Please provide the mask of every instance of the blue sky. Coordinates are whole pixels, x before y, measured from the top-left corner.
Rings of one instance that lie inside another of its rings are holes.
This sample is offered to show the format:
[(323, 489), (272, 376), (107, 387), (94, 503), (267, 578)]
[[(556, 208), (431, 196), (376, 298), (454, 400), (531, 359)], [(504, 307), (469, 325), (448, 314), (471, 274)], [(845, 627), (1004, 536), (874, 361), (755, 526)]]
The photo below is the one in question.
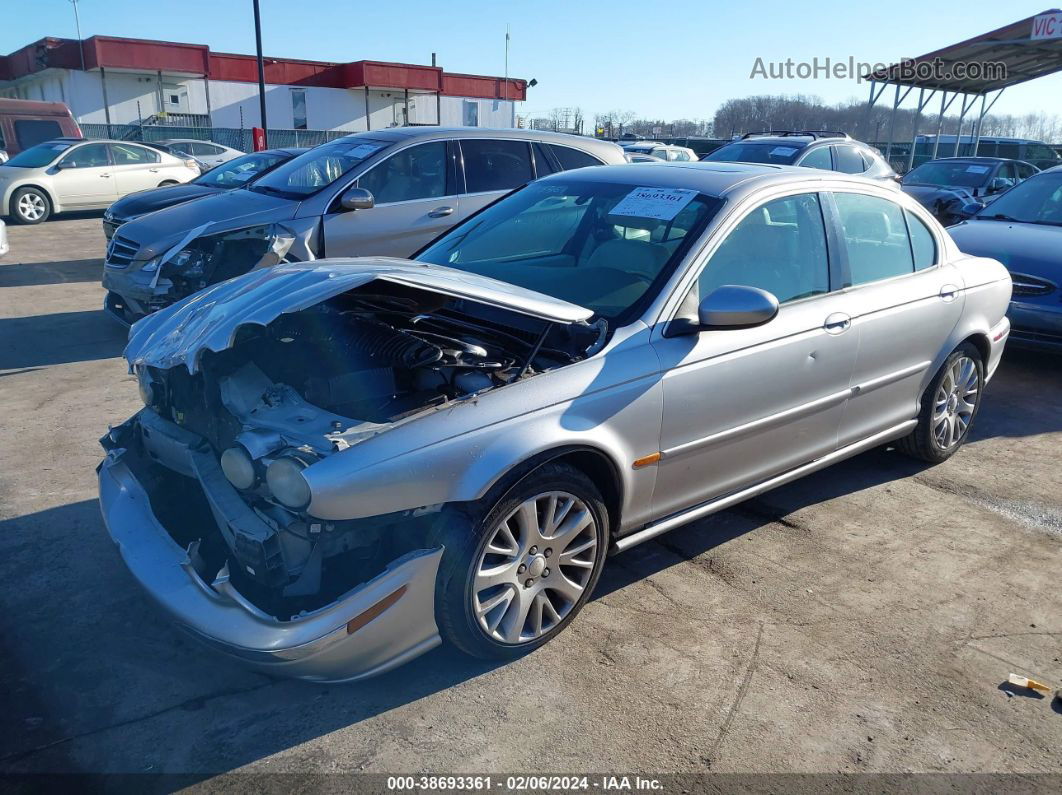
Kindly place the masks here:
[[(739, 3), (637, 0), (540, 0), (517, 2), (469, 0), (399, 0), (393, 3), (262, 0), (264, 50), (269, 56), (342, 61), (369, 59), (429, 63), (433, 50), (447, 71), (503, 74), (505, 24), (511, 25), (510, 75), (539, 80), (520, 112), (543, 112), (558, 106), (581, 106), (589, 119), (597, 111), (626, 109), (651, 118), (710, 118), (719, 104), (729, 98), (765, 93), (814, 94), (829, 102), (867, 97), (868, 87), (853, 80), (775, 80), (749, 79), (756, 57), (769, 61), (824, 59), (890, 62), (939, 48), (1050, 8), (1049, 2), (936, 2), (896, 0), (874, 6), (843, 0), (821, 0), (815, 3)], [(249, 0), (79, 0), (83, 36), (96, 34), (206, 43), (214, 50), (254, 53), (253, 19)], [(73, 10), (69, 0), (34, 0), (6, 13), (0, 32), (0, 52), (7, 53), (47, 35), (75, 37)], [(1005, 91), (994, 110), (1001, 113), (1062, 112), (1062, 73)]]

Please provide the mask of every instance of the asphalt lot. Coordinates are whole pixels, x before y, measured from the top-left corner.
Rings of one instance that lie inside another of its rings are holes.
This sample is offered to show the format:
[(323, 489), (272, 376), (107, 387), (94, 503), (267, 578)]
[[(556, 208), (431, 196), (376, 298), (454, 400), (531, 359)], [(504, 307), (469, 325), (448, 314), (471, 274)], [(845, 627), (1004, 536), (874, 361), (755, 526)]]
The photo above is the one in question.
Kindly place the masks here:
[(609, 560), (595, 598), (565, 634), (530, 657), (502, 667), (468, 660), (444, 647), (378, 680), (346, 686), (317, 686), (254, 674), (179, 635), (148, 603), (122, 564), (99, 519), (94, 469), (100, 457), (99, 436), (139, 408), (137, 390), (120, 357), (126, 332), (101, 312), (102, 235), (98, 213), (31, 227), (8, 227), (12, 251), (0, 264), (0, 676), (0, 771), (184, 772), (207, 776), (228, 771), (525, 772), (879, 772), (1062, 772), (1062, 707), (1000, 687), (1012, 670), (1062, 687), (1062, 359), (1009, 352), (989, 389), (970, 444), (946, 465), (928, 469), (890, 451), (873, 451)]

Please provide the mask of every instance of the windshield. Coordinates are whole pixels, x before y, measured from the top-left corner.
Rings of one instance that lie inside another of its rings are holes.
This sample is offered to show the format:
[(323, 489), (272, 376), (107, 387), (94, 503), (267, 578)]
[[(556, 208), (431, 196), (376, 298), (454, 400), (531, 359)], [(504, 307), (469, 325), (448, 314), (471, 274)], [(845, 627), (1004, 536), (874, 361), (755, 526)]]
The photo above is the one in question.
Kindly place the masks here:
[(762, 163), (782, 165), (791, 165), (804, 147), (804, 144), (792, 145), (764, 142), (747, 142), (743, 141), (728, 144), (716, 149), (705, 157), (704, 161), (716, 161)]
[(980, 219), (1005, 220), (1052, 225), (1062, 225), (1062, 174), (1053, 172), (1036, 175), (1020, 183), (997, 198), (974, 217)]
[(245, 184), (277, 164), (291, 158), (289, 155), (277, 152), (261, 152), (249, 154), (230, 160), (206, 172), (191, 182), (201, 185), (223, 188), (237, 187)]
[(50, 142), (34, 146), (19, 153), (2, 165), (6, 166), (30, 168), (43, 167), (53, 162), (65, 151), (71, 147), (72, 143), (62, 142)]
[(287, 162), (255, 181), (249, 189), (258, 192), (278, 194), (300, 199), (311, 195), (340, 179), (370, 157), (391, 144), (387, 142), (357, 137), (340, 139), (317, 147)]
[(902, 184), (913, 184), (968, 187), (979, 187), (985, 183), (993, 168), (992, 164), (976, 163), (965, 161), (958, 162), (942, 161), (935, 161), (921, 165), (906, 174), (902, 179)]
[(615, 320), (657, 290), (683, 256), (687, 248), (723, 204), (721, 199), (698, 194), (695, 190), (646, 187), (636, 185), (553, 180), (533, 184), (508, 196), (454, 229), (418, 255), (419, 260), (484, 275), (583, 306), (608, 319)]

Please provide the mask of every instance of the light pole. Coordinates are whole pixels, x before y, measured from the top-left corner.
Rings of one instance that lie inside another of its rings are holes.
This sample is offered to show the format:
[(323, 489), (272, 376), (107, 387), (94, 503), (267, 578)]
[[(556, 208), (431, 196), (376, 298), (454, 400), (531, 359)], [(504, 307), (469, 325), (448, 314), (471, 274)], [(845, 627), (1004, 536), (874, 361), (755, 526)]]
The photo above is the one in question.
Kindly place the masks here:
[(78, 8), (78, 0), (68, 0), (72, 3), (74, 12), (76, 29), (79, 45), (81, 65), (81, 70), (85, 72), (85, 61), (83, 45)]
[(260, 112), (264, 148), (268, 148), (268, 129), (267, 125), (264, 70), (264, 64), (262, 47), (261, 26), (259, 0), (253, 0), (256, 43), (259, 90)]

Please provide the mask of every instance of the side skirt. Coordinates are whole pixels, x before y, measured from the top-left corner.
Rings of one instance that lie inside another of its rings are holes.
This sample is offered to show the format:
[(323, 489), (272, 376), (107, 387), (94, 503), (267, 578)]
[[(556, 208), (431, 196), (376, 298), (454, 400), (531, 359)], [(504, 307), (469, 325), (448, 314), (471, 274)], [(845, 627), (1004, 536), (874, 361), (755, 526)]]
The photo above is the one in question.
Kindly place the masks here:
[(611, 545), (610, 554), (618, 553), (654, 538), (680, 526), (720, 511), (801, 477), (884, 443), (904, 436), (917, 425), (917, 420), (912, 419), (862, 440), (839, 449), (820, 458), (747, 488), (693, 507), (651, 524), (643, 529), (620, 538)]

